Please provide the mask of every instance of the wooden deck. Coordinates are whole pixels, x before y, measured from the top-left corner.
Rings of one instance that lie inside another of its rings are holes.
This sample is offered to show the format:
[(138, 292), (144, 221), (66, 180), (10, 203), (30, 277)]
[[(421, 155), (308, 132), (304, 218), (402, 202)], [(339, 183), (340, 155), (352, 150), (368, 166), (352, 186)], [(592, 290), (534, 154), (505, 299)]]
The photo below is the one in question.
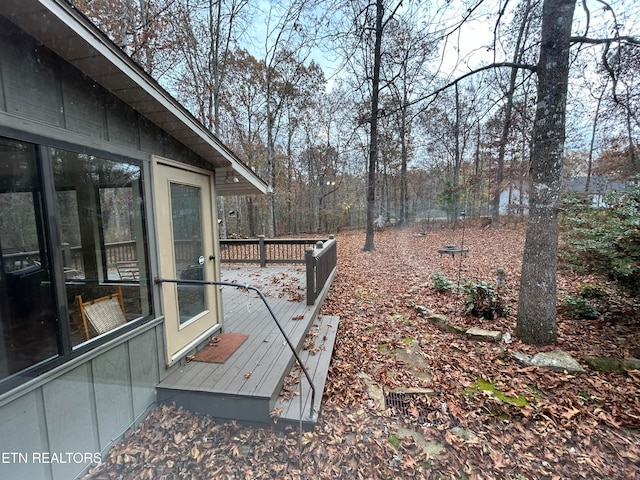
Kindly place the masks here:
[(330, 281), (315, 305), (307, 306), (305, 295), (305, 267), (239, 267), (223, 269), (221, 281), (255, 286), (262, 291), (281, 325), (312, 377), (316, 390), (316, 399), (313, 412), (310, 407), (310, 387), (302, 374), (303, 396), (288, 392), (289, 401), (281, 398), (282, 388), (295, 363), (295, 358), (268, 310), (256, 292), (234, 287), (222, 287), (224, 319), (223, 331), (248, 334), (248, 339), (222, 364), (193, 361), (184, 364), (158, 385), (158, 400), (162, 402), (175, 402), (183, 407), (219, 418), (258, 424), (272, 424), (276, 415), (280, 424), (300, 421), (300, 405), (302, 404), (302, 420), (308, 427), (316, 422), (338, 325), (338, 317), (318, 317), (318, 312), (330, 286)]

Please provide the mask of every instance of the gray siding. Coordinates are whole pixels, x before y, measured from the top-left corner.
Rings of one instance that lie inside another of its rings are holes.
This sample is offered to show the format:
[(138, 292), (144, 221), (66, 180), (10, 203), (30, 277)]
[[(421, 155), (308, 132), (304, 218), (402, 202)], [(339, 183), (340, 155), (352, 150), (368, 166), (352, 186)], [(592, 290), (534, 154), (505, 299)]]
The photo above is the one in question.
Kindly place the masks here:
[[(90, 452), (100, 451), (96, 436), (98, 421), (94, 413), (95, 409), (96, 395), (93, 389), (100, 386), (92, 384), (90, 364), (84, 363), (53, 381), (49, 382), (42, 387), (43, 404), (50, 451), (63, 453)], [(73, 463), (51, 463), (53, 479), (70, 479), (77, 475), (79, 466)]]
[(95, 394), (96, 413), (99, 426), (99, 443), (100, 449), (105, 448), (124, 431), (133, 420), (133, 408), (132, 404), (133, 392), (133, 386), (130, 373), (130, 359), (128, 353), (127, 345), (119, 345), (92, 361), (93, 382)]
[[(121, 439), (126, 430), (141, 421), (156, 401), (156, 386), (165, 374), (163, 320), (157, 319), (152, 322), (0, 396), (0, 455), (13, 454), (25, 455), (28, 461), (0, 462), (0, 479), (72, 479), (82, 474), (91, 463), (34, 461), (34, 454), (106, 453), (113, 444)], [(38, 44), (5, 19), (0, 16), (0, 132), (25, 132), (24, 136), (51, 140), (147, 160), (144, 167), (148, 169), (151, 154), (203, 165), (189, 150), (71, 66)]]
[[(162, 325), (158, 320), (132, 333), (118, 343), (102, 347), (62, 367), (23, 387), (23, 393), (16, 391), (10, 393), (4, 400), (0, 399), (0, 452), (21, 454), (15, 461), (5, 463), (0, 460), (0, 479), (41, 479), (68, 480), (78, 477), (90, 466), (91, 462), (79, 462), (79, 454), (95, 455), (100, 453), (105, 454), (114, 443), (120, 440), (127, 429), (138, 424), (156, 402), (156, 386), (159, 381), (159, 369), (162, 361), (158, 341), (162, 336)], [(66, 462), (40, 461), (40, 454), (59, 455)], [(75, 454), (77, 458), (69, 460), (67, 454)]]
[[(16, 400), (0, 408), (0, 451), (4, 454), (10, 453), (12, 457), (10, 463), (0, 462), (0, 479), (17, 479), (21, 478), (37, 480), (51, 478), (49, 465), (32, 461), (31, 452), (38, 451), (49, 451), (42, 395), (42, 390), (40, 389), (28, 393)], [(23, 455), (27, 455), (26, 462), (23, 462)], [(21, 457), (12, 456), (17, 454)]]
[(62, 77), (62, 87), (64, 107), (65, 125), (68, 130), (100, 140), (106, 140), (106, 116), (104, 105), (103, 91), (88, 79), (80, 77), (72, 71), (63, 70)]
[[(0, 16), (0, 115), (4, 112), (13, 116), (42, 124), (40, 131), (43, 136), (67, 141), (58, 129), (63, 129), (86, 138), (86, 145), (95, 148), (126, 147), (149, 155), (153, 154), (206, 167), (204, 163), (196, 158), (191, 151), (150, 122), (141, 117), (138, 113), (73, 67), (42, 46), (4, 18)], [(56, 129), (47, 129), (46, 125)], [(73, 143), (77, 143), (75, 135)]]
[(38, 47), (36, 43), (24, 34), (12, 34), (13, 29), (3, 28), (4, 32), (2, 36), (2, 63), (3, 85), (7, 112), (19, 116), (39, 121), (46, 124), (59, 127), (63, 126), (62, 103), (60, 84), (56, 59), (48, 50)]
[(164, 341), (162, 337), (156, 339), (156, 331), (163, 335), (163, 329), (157, 328), (146, 332), (134, 338), (128, 343), (131, 373), (132, 399), (133, 412), (142, 412), (155, 402), (156, 398), (156, 393), (155, 388), (160, 380), (159, 372), (161, 368), (160, 363), (164, 362), (163, 347)]

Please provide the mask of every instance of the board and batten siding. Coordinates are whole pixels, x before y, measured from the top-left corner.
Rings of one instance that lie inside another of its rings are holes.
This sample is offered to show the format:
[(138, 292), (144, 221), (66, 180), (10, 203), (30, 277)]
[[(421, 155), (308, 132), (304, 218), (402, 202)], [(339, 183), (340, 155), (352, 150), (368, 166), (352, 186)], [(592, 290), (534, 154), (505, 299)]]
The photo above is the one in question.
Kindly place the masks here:
[(121, 439), (124, 433), (145, 418), (149, 410), (156, 403), (156, 387), (160, 379), (163, 333), (160, 320), (145, 325), (121, 339), (117, 339), (42, 376), (7, 394), (0, 402), (0, 453), (14, 457), (10, 462), (0, 462), (0, 478), (7, 479), (69, 480), (81, 475), (92, 462), (78, 462), (81, 453), (91, 459), (106, 454), (113, 444)]
[(0, 128), (5, 128), (76, 145), (146, 160), (153, 154), (207, 169), (207, 164), (193, 152), (92, 80), (4, 18), (0, 16)]
[[(169, 373), (164, 362), (164, 335), (162, 318), (157, 318), (134, 330), (41, 375), (0, 396), (0, 479), (39, 479), (70, 480), (84, 473), (91, 462), (79, 463), (67, 458), (67, 454), (86, 453), (90, 455), (103, 454), (131, 428), (143, 419), (156, 402), (156, 385)], [(0, 135), (43, 144), (66, 145), (98, 155), (102, 152), (136, 159), (142, 162), (144, 175), (149, 175), (151, 154), (199, 166), (205, 165), (203, 160), (106, 90), (30, 37), (5, 18), (0, 16)], [(148, 225), (151, 268), (153, 269), (155, 244), (152, 225)], [(148, 213), (152, 210), (152, 200), (145, 198)], [(54, 454), (64, 461), (52, 462)], [(12, 461), (5, 462), (9, 455)]]

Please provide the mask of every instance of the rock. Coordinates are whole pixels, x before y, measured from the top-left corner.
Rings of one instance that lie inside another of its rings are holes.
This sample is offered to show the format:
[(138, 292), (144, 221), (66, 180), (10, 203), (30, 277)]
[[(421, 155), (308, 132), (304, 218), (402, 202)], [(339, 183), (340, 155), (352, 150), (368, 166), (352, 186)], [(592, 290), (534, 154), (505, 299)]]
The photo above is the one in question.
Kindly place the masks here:
[(585, 373), (584, 369), (575, 359), (565, 352), (561, 350), (555, 350), (551, 352), (542, 352), (533, 356), (520, 352), (511, 352), (510, 356), (521, 363), (527, 366), (532, 366), (532, 365), (553, 370), (553, 371), (575, 373)]
[(430, 314), (426, 319), (432, 322), (433, 323), (446, 323), (447, 319), (446, 315), (434, 313), (435, 314)]
[(356, 375), (365, 383), (365, 388), (366, 392), (370, 398), (374, 403), (377, 410), (382, 412), (386, 409), (384, 395), (382, 388), (367, 374), (363, 372), (361, 372)]
[(465, 329), (461, 328), (449, 323), (446, 316), (441, 314), (430, 314), (430, 315), (423, 317), (427, 320), (437, 326), (441, 329), (449, 333), (460, 334), (465, 334)]
[(436, 459), (441, 457), (441, 452), (445, 447), (441, 444), (437, 442), (433, 441), (428, 441), (420, 434), (414, 430), (398, 427), (396, 430), (396, 434), (398, 438), (405, 438), (410, 437), (414, 439), (417, 445), (421, 447), (424, 452), (428, 454), (432, 458), (436, 458)]
[(526, 366), (531, 366), (532, 364), (531, 359), (532, 361), (532, 356), (521, 352), (512, 352), (511, 351), (510, 356), (519, 362)]
[(414, 394), (423, 394), (429, 396), (436, 396), (436, 391), (432, 389), (428, 388), (412, 387), (400, 387), (393, 389), (387, 389), (388, 394), (389, 393)]
[(412, 293), (416, 293), (420, 291), (420, 287), (416, 285), (409, 287), (409, 293), (414, 294)]
[(431, 381), (431, 375), (427, 372), (428, 366), (424, 358), (421, 353), (419, 342), (413, 341), (407, 348), (398, 350), (395, 352), (396, 359), (406, 364), (408, 373), (415, 377), (423, 380), (429, 382)]
[(416, 305), (413, 307), (417, 313), (421, 316), (429, 316), (430, 314), (429, 310), (425, 307), (421, 305)]
[(479, 437), (475, 434), (469, 430), (465, 429), (461, 427), (454, 427), (450, 429), (451, 433), (457, 436), (463, 440), (469, 443), (476, 443), (479, 441)]
[(606, 372), (617, 372), (622, 373), (624, 370), (622, 364), (622, 360), (618, 358), (614, 357), (607, 357), (589, 356), (584, 358), (585, 363), (592, 369), (597, 371)]
[(472, 327), (465, 332), (468, 337), (474, 340), (499, 342), (502, 338), (502, 333), (499, 331), (486, 330), (476, 327)]
[(565, 371), (571, 373), (585, 373), (584, 369), (575, 359), (565, 352), (561, 350), (555, 350), (551, 352), (541, 352), (533, 356), (531, 360), (531, 364), (541, 367), (550, 369), (554, 371), (563, 372)]
[(640, 359), (638, 359), (633, 357), (629, 357), (622, 360), (622, 367), (626, 370), (640, 370)]

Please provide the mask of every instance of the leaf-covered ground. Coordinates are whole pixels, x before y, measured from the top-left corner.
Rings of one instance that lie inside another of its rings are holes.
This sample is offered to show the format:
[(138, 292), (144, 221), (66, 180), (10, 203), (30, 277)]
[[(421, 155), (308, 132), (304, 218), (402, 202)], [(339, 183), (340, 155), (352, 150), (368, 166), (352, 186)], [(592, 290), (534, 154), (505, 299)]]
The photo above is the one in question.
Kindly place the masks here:
[[(418, 314), (414, 304), (445, 315), (450, 323), (462, 327), (472, 326), (514, 333), (524, 228), (518, 225), (494, 230), (467, 226), (463, 244), (471, 250), (466, 258), (441, 256), (436, 252), (446, 244), (462, 242), (462, 229), (438, 228), (422, 236), (411, 230), (387, 230), (375, 233), (376, 252), (363, 252), (364, 233), (352, 232), (338, 235), (339, 255), (338, 274), (322, 313), (340, 316), (341, 322), (318, 426), (311, 432), (239, 426), (163, 405), (155, 409), (136, 431), (128, 435), (88, 477), (94, 479), (138, 478), (161, 479), (193, 478), (390, 479), (400, 478), (433, 479), (623, 479), (640, 478), (640, 378), (637, 370), (620, 373), (599, 373), (586, 368), (588, 373), (572, 375), (519, 365), (508, 354), (513, 351), (532, 353), (560, 348), (582, 362), (586, 356), (640, 357), (638, 304), (617, 294), (601, 280), (560, 275), (558, 299), (577, 292), (580, 283), (589, 282), (608, 287), (610, 314), (595, 320), (558, 319), (559, 340), (555, 347), (529, 347), (515, 339), (510, 343), (475, 342), (457, 333), (447, 333)], [(456, 283), (462, 278), (491, 281), (499, 264), (507, 271), (506, 297), (510, 310), (508, 318), (480, 320), (465, 313), (464, 299), (460, 294), (435, 292), (430, 275), (440, 273)], [(391, 408), (381, 410), (369, 395), (364, 377), (387, 390), (395, 388), (421, 387), (434, 392), (408, 396), (403, 416)], [(426, 362), (428, 375), (422, 375), (395, 353), (412, 348)]]

